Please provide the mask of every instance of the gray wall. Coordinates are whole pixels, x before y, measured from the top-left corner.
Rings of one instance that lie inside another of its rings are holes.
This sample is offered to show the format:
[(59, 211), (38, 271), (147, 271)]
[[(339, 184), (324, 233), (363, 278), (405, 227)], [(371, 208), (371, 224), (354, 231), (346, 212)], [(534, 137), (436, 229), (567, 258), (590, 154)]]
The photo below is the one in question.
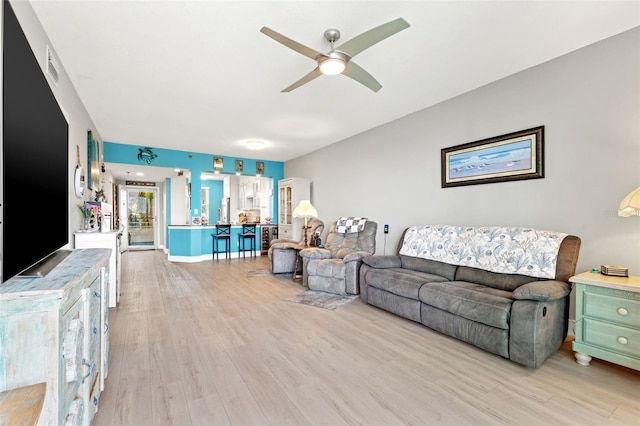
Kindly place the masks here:
[[(627, 265), (632, 275), (640, 275), (640, 217), (617, 217), (617, 207), (625, 195), (640, 185), (640, 27), (631, 30), (418, 112), (285, 163), (285, 176), (307, 177), (312, 180), (312, 202), (327, 225), (341, 216), (364, 216), (378, 222), (377, 254), (393, 253), (404, 228), (411, 225), (432, 224), (521, 226), (570, 233), (582, 238), (578, 272), (605, 264)], [(440, 149), (534, 127), (545, 125), (545, 179), (538, 179), (441, 189)], [(384, 237), (381, 226), (390, 224), (389, 236)]]

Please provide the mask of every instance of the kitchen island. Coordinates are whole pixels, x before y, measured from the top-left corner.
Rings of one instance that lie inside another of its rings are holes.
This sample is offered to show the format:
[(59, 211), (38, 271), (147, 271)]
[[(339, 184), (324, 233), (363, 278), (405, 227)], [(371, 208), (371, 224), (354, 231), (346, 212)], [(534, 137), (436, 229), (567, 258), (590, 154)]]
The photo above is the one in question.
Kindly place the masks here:
[[(169, 225), (167, 238), (168, 260), (176, 262), (190, 262), (188, 263), (200, 262), (213, 259), (213, 243), (212, 236), (215, 232), (215, 224), (210, 225)], [(242, 224), (232, 224), (231, 233), (231, 258), (238, 257), (239, 253), (238, 246), (239, 236), (242, 230)], [(261, 254), (260, 250), (261, 244), (261, 226), (266, 224), (258, 224), (257, 225), (256, 239), (257, 255)]]

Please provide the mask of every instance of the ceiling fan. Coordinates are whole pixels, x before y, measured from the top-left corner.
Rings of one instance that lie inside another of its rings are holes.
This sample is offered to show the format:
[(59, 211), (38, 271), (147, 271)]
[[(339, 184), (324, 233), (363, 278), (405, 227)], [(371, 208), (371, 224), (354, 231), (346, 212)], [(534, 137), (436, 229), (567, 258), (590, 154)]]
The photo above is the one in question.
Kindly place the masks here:
[(324, 54), (297, 42), (267, 27), (262, 27), (261, 32), (288, 47), (312, 59), (318, 63), (316, 68), (291, 85), (282, 90), (282, 92), (289, 92), (303, 85), (324, 74), (329, 75), (343, 74), (362, 84), (375, 92), (381, 89), (381, 84), (368, 72), (352, 61), (353, 57), (377, 43), (409, 27), (408, 23), (401, 17), (367, 31), (347, 41), (336, 48), (333, 44), (340, 39), (340, 32), (336, 29), (329, 29), (324, 32), (324, 37), (330, 44), (331, 48), (328, 53)]

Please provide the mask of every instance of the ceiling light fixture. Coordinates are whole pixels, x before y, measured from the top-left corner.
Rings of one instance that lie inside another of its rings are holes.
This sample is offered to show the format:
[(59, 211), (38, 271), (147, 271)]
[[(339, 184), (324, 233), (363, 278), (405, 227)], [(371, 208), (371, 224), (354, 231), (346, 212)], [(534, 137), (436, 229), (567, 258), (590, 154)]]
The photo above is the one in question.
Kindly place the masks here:
[(246, 145), (247, 149), (254, 150), (260, 150), (264, 149), (264, 142), (259, 140), (250, 140), (246, 142)]
[(321, 57), (318, 61), (319, 68), (322, 73), (326, 75), (334, 75), (341, 74), (346, 68), (346, 64), (348, 60), (348, 56), (338, 51), (332, 51), (325, 57)]

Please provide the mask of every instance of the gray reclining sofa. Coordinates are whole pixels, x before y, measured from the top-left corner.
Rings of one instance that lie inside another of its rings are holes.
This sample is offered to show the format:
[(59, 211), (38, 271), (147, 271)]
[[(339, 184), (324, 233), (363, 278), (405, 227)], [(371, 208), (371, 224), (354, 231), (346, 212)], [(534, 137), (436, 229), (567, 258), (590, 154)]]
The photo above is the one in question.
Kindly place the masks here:
[(444, 225), (407, 227), (400, 239), (396, 255), (377, 255), (365, 256), (360, 271), (360, 293), (363, 301), (531, 368), (536, 368), (559, 349), (567, 335), (570, 286), (568, 280), (575, 272), (581, 241), (577, 236), (523, 228), (481, 227), (464, 227)]

